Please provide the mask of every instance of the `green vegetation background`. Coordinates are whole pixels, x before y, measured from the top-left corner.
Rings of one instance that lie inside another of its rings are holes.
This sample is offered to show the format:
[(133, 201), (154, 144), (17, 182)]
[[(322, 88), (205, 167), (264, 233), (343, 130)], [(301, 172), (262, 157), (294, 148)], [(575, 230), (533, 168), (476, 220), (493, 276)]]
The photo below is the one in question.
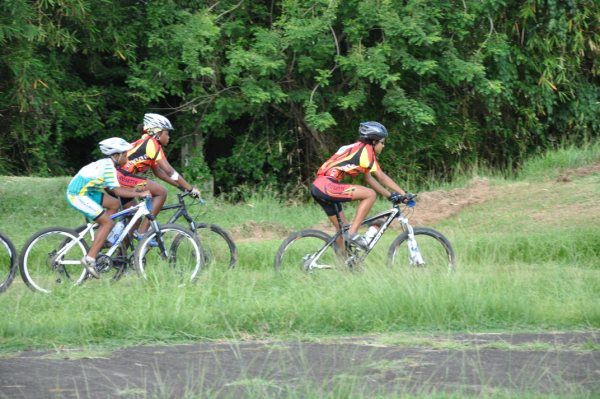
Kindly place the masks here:
[(248, 194), (241, 185), (270, 187), (290, 192), (311, 177), (319, 163), (339, 145), (354, 139), (358, 121), (379, 119), (393, 132), (382, 159), (390, 175), (400, 179), (428, 180), (432, 175), (446, 179), (457, 170), (477, 164), (511, 169), (521, 164), (524, 157), (564, 141), (581, 142), (600, 133), (600, 58), (599, 3), (594, 0), (463, 0), (441, 1), (411, 0), (335, 0), (223, 1), (185, 0), (153, 1), (39, 0), (5, 0), (0, 3), (0, 115), (0, 174), (59, 176), (71, 174), (98, 155), (95, 143), (108, 136), (136, 137), (135, 128), (146, 110), (170, 115), (177, 128), (168, 157), (195, 181), (213, 175), (217, 192), (230, 193), (234, 198)]

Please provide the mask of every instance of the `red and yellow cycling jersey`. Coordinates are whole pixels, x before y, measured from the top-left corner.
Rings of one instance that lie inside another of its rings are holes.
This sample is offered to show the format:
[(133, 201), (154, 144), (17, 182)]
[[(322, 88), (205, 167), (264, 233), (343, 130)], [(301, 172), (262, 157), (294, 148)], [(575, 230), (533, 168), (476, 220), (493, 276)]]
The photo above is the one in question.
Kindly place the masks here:
[(128, 151), (128, 162), (120, 168), (131, 174), (142, 173), (155, 166), (157, 162), (166, 158), (161, 145), (154, 137), (144, 134), (140, 139), (132, 143), (133, 147), (132, 149)]
[(360, 142), (342, 147), (328, 160), (318, 169), (317, 176), (327, 176), (339, 181), (346, 175), (353, 177), (361, 174), (377, 172), (380, 168), (376, 159), (376, 155), (372, 145)]

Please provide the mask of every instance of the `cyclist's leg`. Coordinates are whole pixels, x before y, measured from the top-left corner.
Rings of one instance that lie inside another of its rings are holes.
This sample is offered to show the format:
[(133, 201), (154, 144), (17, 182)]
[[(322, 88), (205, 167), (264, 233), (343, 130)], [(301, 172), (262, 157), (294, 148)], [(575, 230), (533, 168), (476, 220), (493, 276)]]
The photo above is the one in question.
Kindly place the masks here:
[[(348, 223), (346, 218), (342, 209), (342, 204), (338, 202), (333, 204), (336, 211), (333, 211), (339, 214), (339, 218), (345, 226)], [(330, 216), (328, 214), (328, 218), (334, 227), (338, 230), (340, 229), (338, 218), (335, 213)], [(342, 234), (336, 240), (337, 244), (340, 249), (344, 250), (344, 240)]]
[(103, 210), (97, 217), (93, 219), (99, 225), (93, 242), (87, 255), (95, 260), (97, 256), (107, 238), (115, 223), (109, 216), (118, 211), (120, 204), (119, 199), (107, 194), (102, 196), (101, 200), (102, 208), (106, 208), (106, 211)]
[(115, 208), (113, 201), (118, 203), (117, 199), (111, 196), (105, 196), (102, 192), (94, 191), (83, 195), (76, 195), (67, 193), (67, 200), (69, 204), (77, 210), (85, 215), (87, 219), (92, 220), (98, 223), (99, 227), (94, 238), (92, 245), (87, 254), (82, 260), (84, 266), (92, 276), (99, 277), (94, 268), (96, 257), (114, 224), (114, 221), (108, 216), (103, 208), (104, 204), (111, 209)]
[(358, 206), (351, 226), (348, 231), (349, 236), (356, 234), (361, 224), (368, 214), (372, 207), (376, 199), (376, 195), (375, 191), (369, 188), (363, 186), (357, 185), (352, 185), (352, 200), (359, 200), (360, 202)]
[[(142, 176), (139, 176), (128, 172), (122, 169), (117, 169), (118, 173), (118, 179), (121, 186), (133, 188), (140, 190), (148, 190), (152, 197), (152, 213), (155, 217), (159, 213), (166, 200), (167, 195), (167, 191), (164, 187), (157, 183)], [(149, 219), (145, 219), (138, 225), (138, 232), (143, 235), (147, 230), (149, 226)], [(134, 200), (121, 201), (123, 202), (123, 208), (128, 208), (134, 204)]]
[[(337, 231), (340, 229), (338, 218), (338, 214), (343, 224), (348, 224), (342, 209), (342, 202), (347, 202), (351, 200), (349, 197), (345, 198), (344, 197), (340, 198), (335, 197), (326, 193), (326, 186), (332, 181), (328, 178), (324, 177), (318, 177), (313, 183), (311, 187), (311, 194), (314, 200), (322, 207), (328, 218)], [(340, 249), (344, 249), (343, 237), (340, 235), (337, 239), (337, 244)]]
[(365, 218), (372, 207), (376, 199), (376, 194), (374, 190), (360, 185), (343, 184), (333, 179), (322, 176), (313, 181), (313, 186), (325, 196), (329, 201), (338, 202), (343, 202), (359, 200), (360, 202), (355, 215), (351, 226), (348, 232), (351, 237), (356, 234), (362, 222)]
[[(167, 197), (167, 190), (161, 185), (153, 181), (148, 179), (146, 187), (150, 192), (152, 196), (152, 215), (157, 216), (165, 202)], [(139, 230), (140, 234), (144, 234), (147, 230), (150, 222), (146, 217), (140, 225)]]

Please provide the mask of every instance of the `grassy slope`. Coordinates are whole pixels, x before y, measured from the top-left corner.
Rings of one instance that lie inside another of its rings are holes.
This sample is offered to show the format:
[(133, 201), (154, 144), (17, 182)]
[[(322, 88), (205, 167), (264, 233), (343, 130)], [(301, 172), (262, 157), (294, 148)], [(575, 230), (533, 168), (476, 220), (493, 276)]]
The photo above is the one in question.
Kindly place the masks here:
[[(18, 280), (0, 298), (6, 311), (0, 322), (0, 346), (6, 349), (94, 343), (109, 345), (159, 341), (172, 342), (192, 339), (255, 336), (300, 336), (397, 331), (588, 329), (600, 327), (600, 269), (600, 210), (596, 207), (600, 190), (600, 175), (592, 174), (564, 183), (556, 183), (557, 167), (577, 167), (600, 159), (600, 152), (597, 146), (583, 149), (565, 149), (532, 161), (525, 166), (526, 173), (516, 180), (494, 179), (499, 194), (496, 199), (467, 209), (435, 226), (452, 240), (459, 257), (459, 272), (449, 278), (436, 279), (380, 266), (386, 245), (381, 246), (363, 274), (336, 272), (308, 275), (293, 273), (277, 276), (272, 272), (272, 259), (281, 239), (240, 242), (240, 264), (234, 272), (208, 271), (196, 286), (182, 288), (153, 283), (144, 283), (131, 276), (115, 285), (105, 281), (89, 283), (82, 287), (69, 287), (47, 296), (33, 294)], [(49, 179), (2, 177), (0, 181), (0, 228), (20, 247), (35, 230), (55, 224), (75, 226), (82, 220), (66, 206), (63, 195), (67, 179)], [(232, 229), (251, 220), (275, 228), (281, 226), (294, 229), (311, 226), (324, 219), (317, 206), (283, 206), (268, 198), (258, 198), (249, 204), (229, 205), (212, 203), (202, 218)]]

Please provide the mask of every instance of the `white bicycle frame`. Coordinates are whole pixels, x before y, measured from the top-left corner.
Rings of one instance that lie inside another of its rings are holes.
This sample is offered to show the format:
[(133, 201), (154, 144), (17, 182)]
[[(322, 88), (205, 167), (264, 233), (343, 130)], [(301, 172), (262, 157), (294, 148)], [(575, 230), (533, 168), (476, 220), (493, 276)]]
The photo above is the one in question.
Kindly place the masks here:
[[(394, 219), (398, 220), (402, 227), (408, 234), (409, 260), (411, 265), (416, 266), (424, 265), (425, 263), (418, 247), (413, 228), (410, 224), (407, 218), (399, 207), (395, 206), (391, 209), (380, 213), (367, 219), (366, 221), (379, 219), (383, 217), (387, 218), (369, 244), (365, 256), (372, 250)], [(330, 268), (330, 266), (323, 266), (316, 263), (317, 261), (329, 246), (336, 240), (340, 233), (338, 232), (332, 239), (332, 240), (310, 258), (310, 263), (304, 265), (305, 269), (308, 270)], [(344, 230), (350, 227), (350, 225), (344, 226)]]
[[(116, 251), (123, 240), (139, 219), (149, 214), (150, 214), (149, 205), (149, 198), (135, 206), (119, 212), (111, 216), (111, 219), (115, 219), (133, 213), (134, 214), (131, 220), (125, 227), (118, 238), (106, 253), (107, 256), (111, 257)], [(99, 224), (94, 222), (90, 222), (83, 231), (81, 231), (76, 239), (71, 241), (66, 245), (55, 255), (54, 259), (61, 259), (64, 254), (84, 239), (85, 235), (92, 231)], [(64, 265), (80, 265), (82, 264), (80, 260), (74, 261), (59, 260), (57, 264)], [(79, 283), (85, 279), (87, 273), (83, 272), (77, 283)]]

